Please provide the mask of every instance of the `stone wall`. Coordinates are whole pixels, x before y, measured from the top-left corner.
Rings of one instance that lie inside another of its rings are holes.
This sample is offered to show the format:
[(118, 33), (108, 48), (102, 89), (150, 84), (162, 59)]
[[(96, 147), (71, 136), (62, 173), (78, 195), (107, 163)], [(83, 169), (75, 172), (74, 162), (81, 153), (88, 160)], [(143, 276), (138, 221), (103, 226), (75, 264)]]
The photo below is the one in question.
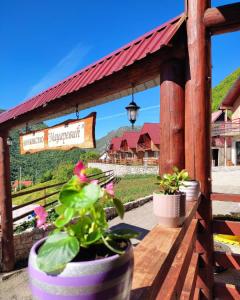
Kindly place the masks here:
[(158, 171), (159, 167), (157, 166), (135, 166), (119, 165), (115, 164), (97, 163), (88, 163), (88, 167), (94, 168), (98, 168), (102, 170), (103, 172), (111, 170), (113, 170), (115, 176), (120, 176), (132, 174), (158, 174)]

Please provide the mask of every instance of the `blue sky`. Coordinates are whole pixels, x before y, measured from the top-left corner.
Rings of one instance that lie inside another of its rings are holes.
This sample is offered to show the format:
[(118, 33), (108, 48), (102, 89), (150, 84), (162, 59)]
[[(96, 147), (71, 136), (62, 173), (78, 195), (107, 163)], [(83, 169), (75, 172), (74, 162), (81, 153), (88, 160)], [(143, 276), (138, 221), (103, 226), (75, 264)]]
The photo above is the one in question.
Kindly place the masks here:
[[(0, 16), (1, 53), (0, 58), (0, 108), (7, 109), (16, 105), (35, 94), (47, 88), (62, 79), (141, 35), (182, 12), (184, 0), (150, 0), (146, 1), (128, 0), (115, 1), (111, 0), (96, 0), (92, 1), (74, 0), (43, 0), (39, 1), (29, 0), (0, 0), (1, 9)], [(226, 76), (240, 66), (239, 52), (240, 48), (240, 32), (213, 37), (212, 53), (213, 57), (213, 87), (217, 84)], [(89, 110), (79, 112), (82, 117), (92, 110), (97, 111), (98, 116), (96, 130), (96, 138), (101, 137), (111, 130), (128, 124), (124, 108), (130, 101), (130, 96)], [(136, 102), (143, 108), (136, 125), (140, 125), (146, 122), (159, 122), (159, 87), (135, 95)], [(212, 1), (212, 5), (222, 5), (236, 1)], [(50, 121), (49, 126), (70, 117), (66, 117)]]

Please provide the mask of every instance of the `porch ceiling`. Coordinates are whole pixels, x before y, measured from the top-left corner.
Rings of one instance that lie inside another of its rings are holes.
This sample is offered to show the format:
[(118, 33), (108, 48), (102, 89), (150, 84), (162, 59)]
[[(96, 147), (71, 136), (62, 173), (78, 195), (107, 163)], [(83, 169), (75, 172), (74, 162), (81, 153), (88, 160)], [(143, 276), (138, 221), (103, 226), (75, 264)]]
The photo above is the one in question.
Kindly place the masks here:
[[(32, 98), (13, 108), (0, 114), (0, 130), (7, 128), (18, 127), (27, 122), (35, 123), (44, 120), (70, 113), (75, 111), (77, 104), (80, 110), (97, 105), (123, 97), (131, 93), (131, 84), (134, 84), (136, 93), (160, 84), (160, 79), (159, 72), (160, 64), (165, 59), (172, 56), (175, 49), (173, 49), (173, 39), (181, 26), (185, 20), (185, 15), (181, 15), (149, 32), (109, 55), (60, 82)], [(181, 55), (181, 49), (178, 47), (176, 55)]]

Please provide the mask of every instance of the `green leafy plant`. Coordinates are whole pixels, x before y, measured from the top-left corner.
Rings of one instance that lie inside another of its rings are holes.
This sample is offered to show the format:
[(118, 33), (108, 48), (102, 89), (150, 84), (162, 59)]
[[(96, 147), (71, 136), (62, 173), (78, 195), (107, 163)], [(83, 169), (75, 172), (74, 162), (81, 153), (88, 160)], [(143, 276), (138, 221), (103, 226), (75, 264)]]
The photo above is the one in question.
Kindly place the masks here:
[(159, 176), (157, 177), (158, 181), (157, 185), (158, 184), (160, 192), (166, 195), (171, 195), (175, 194), (179, 192), (179, 188), (184, 185), (184, 181), (189, 180), (188, 172), (185, 170), (183, 170), (179, 171), (177, 167), (174, 167), (173, 170), (174, 171), (170, 174), (164, 174), (163, 176)]
[[(124, 254), (124, 249), (120, 246), (121, 242), (137, 236), (136, 232), (129, 230), (110, 230), (107, 221), (104, 209), (104, 203), (111, 200), (117, 211), (119, 216), (123, 219), (124, 209), (122, 202), (118, 199), (114, 197), (113, 183), (108, 184), (105, 188), (101, 188), (98, 184), (96, 180), (90, 182), (86, 176), (86, 169), (80, 161), (75, 167), (74, 171), (74, 175), (62, 188), (59, 195), (59, 205), (54, 209), (58, 217), (54, 222), (55, 228), (51, 235), (45, 241), (43, 245), (39, 248), (37, 256), (37, 263), (40, 269), (47, 273), (54, 274), (63, 270), (66, 264), (74, 259), (77, 255), (81, 255), (81, 251), (87, 249), (93, 245), (101, 245), (108, 248), (112, 252), (120, 254)], [(47, 219), (42, 209), (39, 212), (38, 220), (40, 224)]]

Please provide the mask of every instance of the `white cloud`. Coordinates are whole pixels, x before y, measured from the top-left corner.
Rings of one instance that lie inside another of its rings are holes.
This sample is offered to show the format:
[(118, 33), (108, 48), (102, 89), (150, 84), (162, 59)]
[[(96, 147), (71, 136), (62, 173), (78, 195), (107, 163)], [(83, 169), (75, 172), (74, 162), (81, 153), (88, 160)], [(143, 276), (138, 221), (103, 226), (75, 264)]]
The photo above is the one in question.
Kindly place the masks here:
[[(126, 112), (122, 113), (120, 113), (111, 115), (98, 118), (96, 119), (99, 121), (107, 120), (110, 119), (115, 118), (126, 115)], [(160, 108), (160, 105), (153, 105), (155, 106), (151, 106), (145, 107), (140, 109), (140, 112), (143, 111), (153, 110), (157, 108)]]
[(26, 98), (29, 98), (41, 92), (51, 86), (55, 84), (59, 81), (62, 80), (76, 71), (77, 67), (79, 67), (82, 62), (82, 60), (89, 52), (91, 47), (85, 46), (79, 43), (76, 47), (75, 47), (64, 57), (45, 75), (28, 91)]

